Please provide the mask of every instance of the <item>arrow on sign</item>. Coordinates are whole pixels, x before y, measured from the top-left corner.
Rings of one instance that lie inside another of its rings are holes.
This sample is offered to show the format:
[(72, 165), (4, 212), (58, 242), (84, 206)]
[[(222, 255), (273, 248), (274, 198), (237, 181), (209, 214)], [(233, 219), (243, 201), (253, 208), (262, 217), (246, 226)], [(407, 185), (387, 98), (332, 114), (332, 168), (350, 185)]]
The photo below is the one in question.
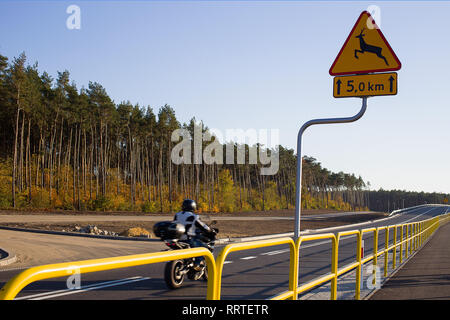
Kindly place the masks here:
[(337, 95), (340, 95), (340, 89), (341, 83), (342, 83), (340, 79), (338, 79), (337, 83), (336, 81), (337, 87)]
[(393, 76), (391, 75), (390, 79), (389, 77), (390, 87), (390, 92), (393, 92), (393, 81), (395, 80)]

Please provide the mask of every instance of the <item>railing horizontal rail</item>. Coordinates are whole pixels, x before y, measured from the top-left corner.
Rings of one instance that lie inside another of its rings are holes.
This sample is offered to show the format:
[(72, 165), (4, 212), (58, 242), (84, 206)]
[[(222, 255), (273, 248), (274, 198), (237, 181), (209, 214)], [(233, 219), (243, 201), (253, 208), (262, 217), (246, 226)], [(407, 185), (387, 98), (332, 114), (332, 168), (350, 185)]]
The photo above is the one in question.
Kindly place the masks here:
[(214, 257), (208, 249), (204, 248), (192, 248), (186, 249), (151, 253), (99, 259), (95, 259), (72, 262), (52, 264), (34, 267), (28, 269), (20, 273), (7, 282), (0, 291), (0, 300), (13, 300), (19, 292), (30, 283), (46, 279), (64, 277), (69, 276), (75, 273), (85, 273), (96, 272), (155, 263), (201, 256), (204, 256), (207, 264), (208, 272), (208, 280), (207, 299), (213, 299), (215, 288), (217, 271)]
[(306, 291), (310, 290), (310, 289), (318, 286), (322, 284), (330, 281), (335, 278), (335, 274), (331, 273), (324, 275), (309, 281), (309, 282), (306, 283), (297, 288), (297, 294), (301, 294)]

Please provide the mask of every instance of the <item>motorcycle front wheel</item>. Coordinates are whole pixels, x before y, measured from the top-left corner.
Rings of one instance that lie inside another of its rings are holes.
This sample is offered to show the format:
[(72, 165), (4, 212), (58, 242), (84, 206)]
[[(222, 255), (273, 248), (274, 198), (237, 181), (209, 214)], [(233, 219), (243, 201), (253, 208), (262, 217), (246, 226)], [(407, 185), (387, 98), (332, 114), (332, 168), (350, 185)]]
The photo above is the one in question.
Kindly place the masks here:
[(184, 262), (181, 260), (173, 260), (175, 261), (171, 261), (166, 264), (165, 269), (164, 279), (168, 288), (173, 289), (177, 289), (181, 287), (183, 283), (185, 277), (185, 273), (183, 272), (184, 266)]

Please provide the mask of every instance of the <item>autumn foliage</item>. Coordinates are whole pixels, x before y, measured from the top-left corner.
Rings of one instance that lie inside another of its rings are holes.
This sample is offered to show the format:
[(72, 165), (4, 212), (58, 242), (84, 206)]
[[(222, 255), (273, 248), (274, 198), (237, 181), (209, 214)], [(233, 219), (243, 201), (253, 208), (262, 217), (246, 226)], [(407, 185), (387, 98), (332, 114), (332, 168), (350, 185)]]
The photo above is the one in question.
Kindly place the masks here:
[[(296, 156), (293, 150), (280, 147), (269, 151), (277, 153), (280, 165), (276, 175), (260, 175), (261, 164), (174, 164), (171, 160), (171, 151), (174, 145), (170, 136), (175, 129), (183, 128), (193, 132), (196, 121), (194, 117), (187, 123), (180, 123), (175, 116), (175, 110), (168, 105), (160, 106), (157, 111), (150, 106), (133, 105), (128, 101), (114, 102), (98, 82), (89, 82), (88, 87), (79, 89), (71, 79), (68, 71), (58, 72), (56, 79), (45, 72), (39, 72), (37, 64), (27, 65), (25, 53), (9, 62), (7, 58), (0, 55), (0, 208), (13, 208), (115, 211), (170, 212), (177, 211), (183, 199), (190, 198), (197, 200), (200, 212), (228, 212), (261, 210), (292, 209), (295, 205), (295, 167)], [(329, 172), (314, 158), (304, 157), (302, 207), (311, 209), (326, 208), (340, 210), (357, 210), (366, 209), (368, 205), (367, 185), (362, 179), (351, 174)], [(208, 129), (203, 123), (203, 132)]]

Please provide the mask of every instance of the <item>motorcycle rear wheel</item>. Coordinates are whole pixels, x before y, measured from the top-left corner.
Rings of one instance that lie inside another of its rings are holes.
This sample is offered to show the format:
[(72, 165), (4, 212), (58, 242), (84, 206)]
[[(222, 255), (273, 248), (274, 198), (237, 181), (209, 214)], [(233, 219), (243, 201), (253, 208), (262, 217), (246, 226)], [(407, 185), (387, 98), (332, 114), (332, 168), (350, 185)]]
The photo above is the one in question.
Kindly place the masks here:
[(177, 289), (181, 287), (184, 281), (185, 275), (184, 271), (183, 273), (184, 264), (183, 260), (175, 260), (167, 263), (165, 267), (164, 280), (169, 289)]

